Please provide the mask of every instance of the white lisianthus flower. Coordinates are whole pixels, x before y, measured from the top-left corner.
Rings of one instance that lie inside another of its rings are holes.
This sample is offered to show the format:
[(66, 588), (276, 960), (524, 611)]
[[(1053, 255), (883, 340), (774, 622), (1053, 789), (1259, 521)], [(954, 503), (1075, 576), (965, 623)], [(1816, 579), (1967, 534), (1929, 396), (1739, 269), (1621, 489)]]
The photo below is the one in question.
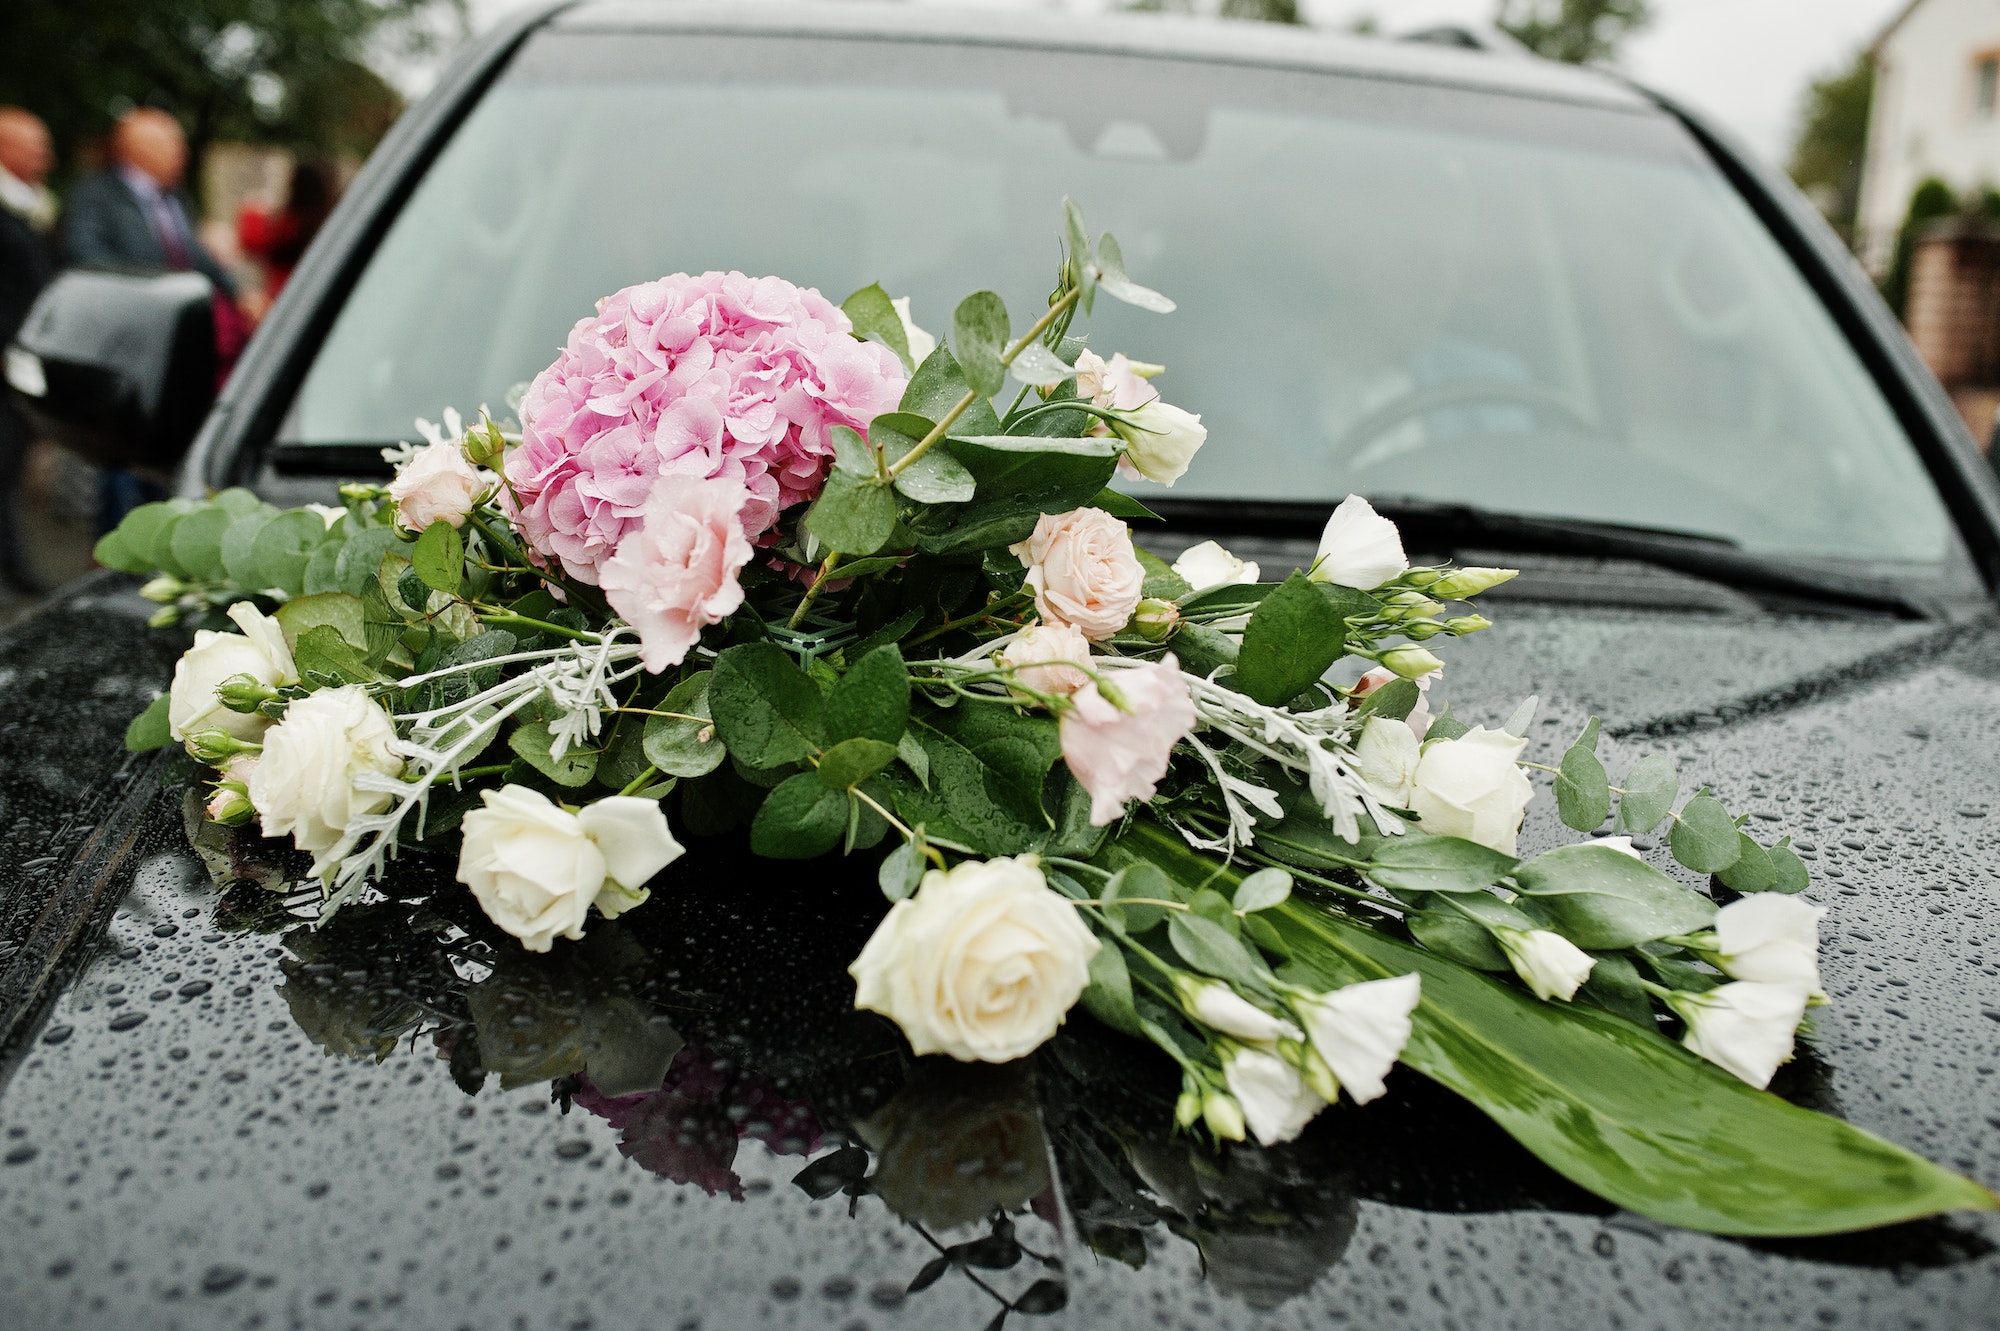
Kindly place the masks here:
[(1544, 930), (1523, 931), (1501, 927), (1493, 931), (1514, 970), (1538, 997), (1544, 1000), (1570, 1001), (1594, 967), (1595, 959), (1559, 934)]
[(1307, 575), (1313, 580), (1331, 582), (1367, 591), (1378, 588), (1407, 570), (1409, 565), (1396, 524), (1378, 515), (1365, 498), (1352, 494), (1335, 509), (1324, 529), (1315, 562)]
[[(1428, 701), (1428, 691), (1432, 683), (1443, 675), (1442, 665), (1438, 669), (1415, 679), (1419, 692), (1418, 700), (1404, 721), (1419, 741), (1425, 738), (1432, 717)], [(1368, 670), (1357, 680), (1350, 695), (1353, 700), (1362, 699), (1375, 690), (1400, 678), (1395, 672), (1380, 666)]]
[(1819, 921), (1826, 911), (1792, 896), (1772, 893), (1750, 895), (1721, 908), (1715, 919), (1716, 954), (1711, 958), (1716, 966), (1736, 980), (1803, 985), (1810, 996), (1824, 998), (1817, 962)]
[(627, 796), (608, 796), (571, 813), (531, 788), (509, 785), (482, 793), (484, 807), (467, 812), (462, 821), (462, 847), (457, 872), (493, 923), (520, 939), (527, 950), (546, 953), (557, 935), (577, 939), (592, 905), (610, 919), (648, 899), (647, 882), (684, 852), (672, 835), (656, 800)]
[(1254, 584), (1260, 580), (1261, 570), (1257, 563), (1240, 559), (1216, 541), (1210, 540), (1188, 547), (1172, 564), (1173, 571), (1189, 584), (1193, 591), (1198, 592), (1225, 585)]
[(1810, 996), (1805, 985), (1738, 980), (1701, 993), (1677, 992), (1666, 1000), (1687, 1025), (1682, 1043), (1691, 1051), (1759, 1089), (1766, 1087), (1777, 1068), (1791, 1057), (1795, 1033)]
[(1133, 362), (1122, 353), (1115, 353), (1108, 362), (1092, 350), (1084, 349), (1074, 363), (1077, 393), (1096, 407), (1132, 411), (1158, 399), (1160, 393), (1147, 382), (1149, 375), (1161, 372), (1162, 366)]
[(901, 322), (912, 367), (920, 367), (937, 347), (937, 338), (914, 323), (911, 314), (911, 299), (905, 296), (892, 299), (892, 304)]
[(473, 466), (456, 440), (422, 446), (402, 465), (388, 487), (388, 494), (397, 503), (397, 525), (416, 534), (440, 520), (461, 528), (473, 508), (497, 483), (494, 474)]
[(1379, 980), (1359, 982), (1329, 993), (1294, 999), (1294, 1007), (1305, 1025), (1313, 1046), (1339, 1083), (1357, 1104), (1369, 1102), (1385, 1093), (1385, 1079), (1410, 1037), (1413, 1013), (1420, 999), (1420, 977), (1415, 973)]
[(255, 741), (272, 723), (258, 713), (239, 713), (222, 705), (216, 691), (226, 680), (247, 674), (259, 684), (272, 688), (297, 682), (296, 665), (278, 624), (245, 600), (230, 606), (229, 616), (244, 632), (239, 634), (198, 630), (193, 646), (176, 664), (167, 707), (171, 738), (184, 743), (196, 732), (218, 728), (238, 740)]
[(1432, 741), (1424, 745), (1414, 776), (1410, 809), (1418, 815), (1420, 827), (1426, 832), (1471, 840), (1507, 855), (1515, 854), (1522, 816), (1534, 790), (1515, 762), (1527, 742), (1506, 732), (1476, 727), (1457, 739)]
[(1632, 839), (1629, 835), (1617, 835), (1596, 838), (1584, 844), (1605, 847), (1632, 858), (1644, 860), (1633, 844)]
[(313, 513), (321, 519), (325, 528), (330, 529), (347, 514), (345, 508), (317, 503), (309, 503), (303, 506), (305, 510)]
[(1198, 415), (1156, 399), (1117, 419), (1111, 428), (1128, 445), (1119, 460), (1119, 469), (1126, 474), (1170, 486), (1184, 474), (1197, 453), (1206, 442), (1207, 432)]
[(360, 684), (320, 690), (290, 704), (283, 720), (266, 732), (263, 752), (248, 780), (249, 796), (261, 819), (265, 836), (291, 834), (297, 847), (314, 855), (313, 875), (325, 877), (355, 844), (360, 832), (350, 829), (355, 819), (384, 810), (392, 800), (388, 792), (359, 789), (356, 779), (365, 773), (393, 777), (400, 774), (404, 763), (394, 750), (396, 733), (389, 717)]
[(1224, 1080), (1239, 1106), (1251, 1133), (1266, 1147), (1293, 1140), (1326, 1105), (1326, 1101), (1306, 1083), (1297, 1070), (1277, 1054), (1254, 1048), (1238, 1048), (1225, 1055)]
[(949, 871), (927, 871), (915, 895), (892, 906), (849, 970), (857, 982), (856, 1007), (881, 1013), (899, 1024), (916, 1054), (943, 1053), (961, 1061), (1006, 1062), (1026, 1055), (1052, 1036), (1089, 982), (1088, 963), (1101, 944), (1066, 897), (1049, 888), (1035, 856), (963, 862)]
[(1175, 985), (1189, 1014), (1196, 1020), (1221, 1033), (1256, 1045), (1270, 1045), (1281, 1039), (1301, 1040), (1305, 1034), (1291, 1022), (1266, 1012), (1243, 998), (1226, 982), (1182, 975), (1175, 976)]
[(1410, 807), (1415, 787), (1415, 779), (1421, 756), (1418, 738), (1409, 725), (1402, 721), (1370, 716), (1355, 747), (1354, 770), (1381, 802), (1400, 808)]

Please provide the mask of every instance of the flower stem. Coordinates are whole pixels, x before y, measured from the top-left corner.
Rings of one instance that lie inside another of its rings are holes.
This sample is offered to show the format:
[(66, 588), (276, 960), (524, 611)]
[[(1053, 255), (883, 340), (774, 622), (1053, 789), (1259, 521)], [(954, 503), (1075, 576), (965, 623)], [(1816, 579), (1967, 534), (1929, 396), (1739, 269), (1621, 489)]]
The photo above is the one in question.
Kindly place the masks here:
[(796, 629), (819, 594), (823, 585), (834, 571), (840, 552), (833, 552), (828, 555), (795, 611), (786, 623), (788, 628)]
[(550, 633), (577, 641), (601, 641), (600, 635), (592, 632), (573, 629), (506, 611), (497, 611), (492, 613), (479, 613), (480, 622), (490, 625), (524, 627), (535, 631)]
[(636, 794), (660, 774), (659, 770), (656, 766), (648, 765), (633, 781), (629, 783), (618, 792), (620, 796), (631, 796)]

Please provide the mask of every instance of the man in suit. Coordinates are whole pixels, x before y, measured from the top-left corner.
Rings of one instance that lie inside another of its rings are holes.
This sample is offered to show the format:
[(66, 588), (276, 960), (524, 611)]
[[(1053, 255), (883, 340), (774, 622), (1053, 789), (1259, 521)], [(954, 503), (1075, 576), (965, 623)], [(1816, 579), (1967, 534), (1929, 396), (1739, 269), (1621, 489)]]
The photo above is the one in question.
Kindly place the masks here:
[[(129, 111), (116, 123), (111, 140), (112, 166), (79, 182), (70, 194), (61, 224), (61, 255), (68, 266), (107, 267), (155, 271), (199, 271), (215, 283), (218, 329), (226, 325), (239, 337), (241, 327), (235, 307), (236, 283), (197, 237), (181, 187), (188, 161), (188, 146), (179, 122), (162, 109), (143, 107)], [(166, 497), (164, 478), (155, 479), (133, 471), (106, 469), (101, 474), (97, 524), (100, 534), (112, 530), (135, 506)]]
[[(55, 160), (48, 130), (39, 118), (18, 107), (0, 106), (0, 348), (11, 342), (40, 291), (52, 275), (53, 261), (47, 235), (54, 218), (53, 202), (44, 182)], [(25, 595), (45, 589), (26, 556), (19, 529), (19, 488), (33, 436), (5, 390), (0, 390), (0, 582)]]

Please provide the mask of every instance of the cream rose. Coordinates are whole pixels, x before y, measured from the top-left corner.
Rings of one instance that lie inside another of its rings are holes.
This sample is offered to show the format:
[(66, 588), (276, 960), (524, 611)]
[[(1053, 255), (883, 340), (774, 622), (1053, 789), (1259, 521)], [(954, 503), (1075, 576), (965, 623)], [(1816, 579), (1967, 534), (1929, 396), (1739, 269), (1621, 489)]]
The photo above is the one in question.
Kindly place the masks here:
[(493, 475), (470, 464), (458, 440), (444, 440), (416, 449), (388, 486), (388, 494), (398, 504), (397, 523), (410, 532), (420, 532), (439, 520), (456, 527), (462, 527), (473, 507), (488, 493), (496, 481)]
[(609, 919), (647, 900), (647, 882), (684, 852), (672, 835), (656, 800), (627, 796), (605, 797), (572, 814), (533, 789), (511, 785), (482, 792), (483, 807), (466, 813), (462, 822), (462, 847), (457, 872), (493, 923), (521, 940), (526, 950), (546, 953), (557, 935), (577, 939), (592, 905)]
[(1015, 670), (1017, 679), (1028, 688), (1051, 694), (1069, 695), (1090, 681), (1083, 666), (1090, 658), (1090, 644), (1080, 631), (1064, 622), (1033, 624), (1019, 632), (996, 656), (997, 663)]
[(1092, 798), (1090, 822), (1103, 827), (1120, 819), (1128, 801), (1150, 799), (1169, 766), (1172, 749), (1196, 725), (1197, 713), (1175, 657), (1169, 652), (1158, 663), (1134, 663), (1119, 669), (1109, 683), (1116, 700), (1092, 682), (1077, 690), (1060, 720), (1059, 737), (1065, 764)]
[(1510, 855), (1515, 854), (1522, 815), (1533, 794), (1532, 786), (1515, 762), (1527, 741), (1505, 732), (1477, 727), (1457, 739), (1427, 742), (1413, 775), (1410, 809), (1417, 814), (1422, 829), (1433, 834), (1460, 837)]
[(1086, 507), (1058, 515), (1041, 515), (1030, 538), (1009, 548), (1028, 569), (1026, 583), (1033, 591), (1042, 619), (1070, 624), (1092, 641), (1102, 641), (1115, 635), (1127, 624), (1143, 595), (1144, 574), (1125, 523), (1099, 509)]
[(172, 738), (184, 743), (199, 730), (220, 729), (238, 740), (255, 741), (271, 724), (268, 718), (256, 713), (239, 713), (222, 705), (216, 691), (226, 680), (245, 674), (268, 688), (297, 682), (294, 660), (277, 623), (246, 602), (238, 602), (229, 609), (229, 616), (245, 632), (238, 634), (198, 630), (193, 646), (176, 664), (169, 699), (169, 728)]
[(403, 765), (393, 746), (397, 736), (389, 717), (359, 684), (320, 690), (290, 704), (283, 720), (266, 732), (263, 752), (248, 781), (249, 798), (259, 813), (265, 836), (291, 834), (297, 847), (314, 855), (313, 875), (325, 877), (353, 846), (360, 833), (350, 827), (356, 819), (385, 809), (392, 800), (389, 792), (359, 788), (356, 780), (366, 775), (399, 776)]
[(1089, 982), (1088, 965), (1100, 944), (1069, 901), (1048, 887), (1035, 857), (1025, 856), (963, 863), (948, 871), (928, 871), (915, 895), (893, 906), (849, 969), (857, 984), (856, 1007), (885, 1014), (901, 1026), (915, 1054), (944, 1053), (962, 1061), (1004, 1062), (1026, 1055), (1052, 1036)]

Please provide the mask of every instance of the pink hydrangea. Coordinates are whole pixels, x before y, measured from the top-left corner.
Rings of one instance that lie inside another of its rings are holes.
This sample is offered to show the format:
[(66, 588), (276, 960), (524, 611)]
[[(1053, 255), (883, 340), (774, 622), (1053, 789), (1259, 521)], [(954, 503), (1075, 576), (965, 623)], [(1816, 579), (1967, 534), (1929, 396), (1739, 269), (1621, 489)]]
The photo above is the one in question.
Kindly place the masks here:
[(1090, 824), (1102, 827), (1118, 820), (1130, 799), (1150, 799), (1167, 770), (1173, 746), (1194, 728), (1197, 714), (1174, 656), (1168, 653), (1159, 663), (1142, 663), (1118, 670), (1108, 678), (1118, 697), (1116, 704), (1091, 681), (1076, 691), (1060, 721), (1060, 748), (1071, 772), (1092, 798)]
[(711, 272), (694, 277), (680, 274), (625, 289), (599, 302), (596, 315), (577, 322), (556, 361), (533, 381), (522, 405), (522, 444), (510, 453), (505, 469), (513, 491), (501, 498), (534, 551), (559, 560), (571, 575), (592, 585), (626, 533), (637, 527), (654, 478), (664, 470), (737, 481), (750, 493), (741, 520), (752, 538), (773, 526), (781, 510), (815, 497), (831, 464), (834, 425), (863, 430), (874, 416), (896, 408), (907, 382), (898, 358), (880, 345), (854, 341), (847, 316), (819, 293), (775, 278)]

